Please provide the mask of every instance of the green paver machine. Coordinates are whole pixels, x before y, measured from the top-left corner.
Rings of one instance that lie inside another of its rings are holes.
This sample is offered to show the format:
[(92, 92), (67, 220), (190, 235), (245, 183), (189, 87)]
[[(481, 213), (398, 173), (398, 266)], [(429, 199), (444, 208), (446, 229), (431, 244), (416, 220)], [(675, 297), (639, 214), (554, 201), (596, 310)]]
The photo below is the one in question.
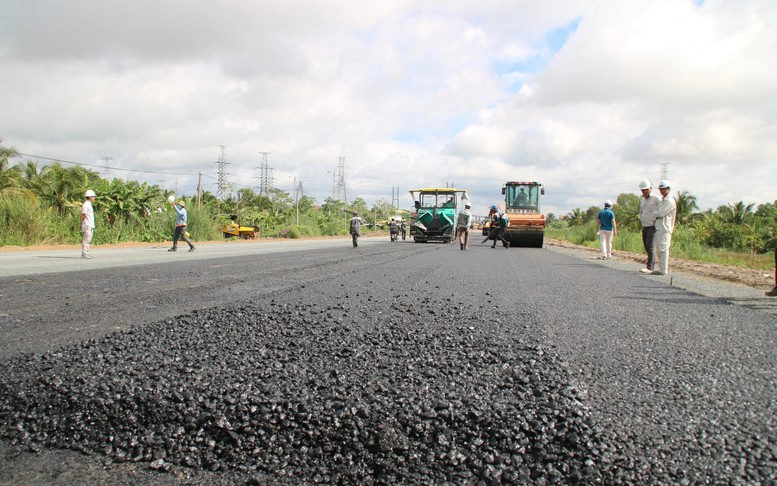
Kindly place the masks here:
[(449, 243), (455, 238), (455, 226), (459, 208), (463, 208), (464, 204), (468, 199), (467, 191), (462, 189), (448, 188), (422, 188), (409, 190), (409, 192), (414, 201), (414, 210), (411, 214), (410, 221), (410, 234), (415, 242), (424, 242), (439, 241)]

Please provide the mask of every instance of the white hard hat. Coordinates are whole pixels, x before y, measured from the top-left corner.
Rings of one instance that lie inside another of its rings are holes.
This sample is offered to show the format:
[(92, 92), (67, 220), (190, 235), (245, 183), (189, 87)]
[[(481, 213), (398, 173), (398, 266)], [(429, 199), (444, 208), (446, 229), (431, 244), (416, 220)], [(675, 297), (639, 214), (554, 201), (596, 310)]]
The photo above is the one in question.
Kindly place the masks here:
[(639, 184), (639, 189), (642, 190), (648, 189), (652, 187), (652, 183), (649, 180), (645, 179), (646, 180), (642, 180)]
[(667, 180), (661, 180), (658, 185), (659, 190), (660, 189), (665, 188), (670, 188), (670, 182)]
[(96, 195), (94, 191), (90, 189), (85, 192), (85, 197), (96, 197)]
[(471, 204), (468, 202), (466, 202), (464, 206), (466, 207), (464, 208), (471, 208)]
[(607, 207), (611, 207), (613, 204), (611, 200), (606, 200), (604, 204), (606, 208)]

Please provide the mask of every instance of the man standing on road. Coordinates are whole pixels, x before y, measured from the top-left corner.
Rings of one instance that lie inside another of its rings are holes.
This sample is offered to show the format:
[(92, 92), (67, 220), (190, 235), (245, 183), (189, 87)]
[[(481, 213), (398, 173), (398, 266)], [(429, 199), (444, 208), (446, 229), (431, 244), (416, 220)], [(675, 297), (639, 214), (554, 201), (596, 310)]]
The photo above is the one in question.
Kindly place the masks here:
[(93, 190), (90, 189), (85, 192), (85, 200), (82, 206), (81, 219), (82, 245), (82, 250), (81, 259), (89, 259), (93, 258), (90, 252), (90, 243), (91, 243), (95, 226), (93, 204), (96, 195)]
[(604, 204), (604, 208), (598, 213), (597, 220), (597, 233), (600, 238), (600, 243), (602, 254), (601, 259), (612, 259), (612, 247), (614, 234), (617, 234), (617, 225), (615, 215), (611, 208), (612, 206), (612, 201), (608, 200)]
[(358, 248), (358, 239), (360, 236), (360, 229), (361, 225), (365, 224), (364, 220), (359, 217), (358, 213), (354, 210), (353, 215), (350, 221), (350, 233), (352, 237), (353, 248)]
[(186, 229), (188, 216), (185, 207), (185, 203), (183, 200), (179, 200), (177, 204), (170, 200), (171, 205), (177, 213), (174, 233), (173, 238), (173, 246), (168, 251), (173, 252), (177, 251), (177, 244), (179, 239), (183, 239), (190, 247), (189, 252), (195, 251), (195, 247), (187, 235)]
[(777, 297), (777, 245), (775, 248), (775, 284), (774, 288), (770, 291), (765, 293), (766, 296)]
[(651, 273), (654, 269), (654, 247), (653, 243), (655, 232), (656, 213), (657, 213), (660, 201), (659, 197), (652, 193), (652, 183), (648, 180), (642, 180), (639, 185), (642, 195), (640, 202), (639, 215), (642, 228), (642, 237), (643, 245), (647, 254), (646, 268), (641, 269), (640, 272), (645, 273)]
[(460, 244), (460, 250), (468, 250), (468, 243), (469, 231), (471, 223), (471, 211), (470, 213), (471, 203), (466, 202), (463, 211), (459, 212), (457, 219), (457, 232)]
[(655, 258), (657, 269), (652, 272), (653, 275), (664, 275), (668, 274), (668, 261), (672, 235), (676, 219), (676, 202), (670, 194), (670, 183), (666, 180), (660, 180), (658, 187), (661, 197), (656, 215), (654, 243)]

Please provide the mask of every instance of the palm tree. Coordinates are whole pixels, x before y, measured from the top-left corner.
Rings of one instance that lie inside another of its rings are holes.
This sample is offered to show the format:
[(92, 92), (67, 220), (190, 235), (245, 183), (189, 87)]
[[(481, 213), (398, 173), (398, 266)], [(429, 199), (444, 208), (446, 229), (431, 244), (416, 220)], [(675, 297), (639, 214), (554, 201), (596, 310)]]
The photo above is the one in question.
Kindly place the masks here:
[(60, 213), (64, 213), (69, 208), (75, 205), (79, 205), (81, 197), (80, 190), (84, 182), (79, 179), (81, 174), (75, 171), (66, 169), (56, 162), (55, 164), (47, 166), (41, 171), (41, 177), (43, 181), (40, 195), (49, 205)]
[(640, 204), (639, 195), (628, 193), (623, 193), (618, 196), (616, 205), (613, 209), (616, 213), (618, 228), (631, 228), (635, 230), (641, 230), (641, 225), (639, 217), (639, 208)]
[(739, 202), (719, 207), (718, 210), (718, 214), (723, 222), (738, 225), (749, 223), (753, 217), (753, 213), (752, 211), (754, 204), (745, 205), (743, 201), (739, 201)]
[(584, 222), (585, 212), (579, 208), (575, 208), (574, 210), (567, 214), (565, 218), (570, 226), (582, 225), (585, 221)]
[(0, 171), (4, 170), (9, 166), (11, 158), (19, 157), (20, 155), (17, 150), (13, 147), (5, 147), (1, 145), (4, 140), (0, 139)]
[[(22, 176), (23, 172), (20, 165), (10, 166), (10, 158), (17, 157), (20, 155), (13, 147), (7, 148), (0, 145), (0, 197), (24, 196), (29, 198), (34, 196), (24, 189), (22, 184), (23, 178)], [(0, 139), (1, 144), (3, 139)]]
[(676, 204), (676, 224), (684, 224), (690, 221), (694, 214), (694, 212), (699, 210), (696, 196), (693, 195), (686, 191), (681, 191), (677, 193)]

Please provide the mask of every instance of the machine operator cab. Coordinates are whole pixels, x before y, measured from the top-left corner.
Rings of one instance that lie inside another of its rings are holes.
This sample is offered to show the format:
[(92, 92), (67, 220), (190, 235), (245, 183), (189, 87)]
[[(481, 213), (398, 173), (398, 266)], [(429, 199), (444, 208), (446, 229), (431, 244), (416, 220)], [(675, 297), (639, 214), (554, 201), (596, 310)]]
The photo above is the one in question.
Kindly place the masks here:
[(501, 191), (505, 196), (506, 208), (508, 213), (519, 214), (535, 214), (540, 212), (540, 205), (539, 203), (540, 195), (544, 195), (544, 188), (541, 183), (531, 182), (507, 182)]

